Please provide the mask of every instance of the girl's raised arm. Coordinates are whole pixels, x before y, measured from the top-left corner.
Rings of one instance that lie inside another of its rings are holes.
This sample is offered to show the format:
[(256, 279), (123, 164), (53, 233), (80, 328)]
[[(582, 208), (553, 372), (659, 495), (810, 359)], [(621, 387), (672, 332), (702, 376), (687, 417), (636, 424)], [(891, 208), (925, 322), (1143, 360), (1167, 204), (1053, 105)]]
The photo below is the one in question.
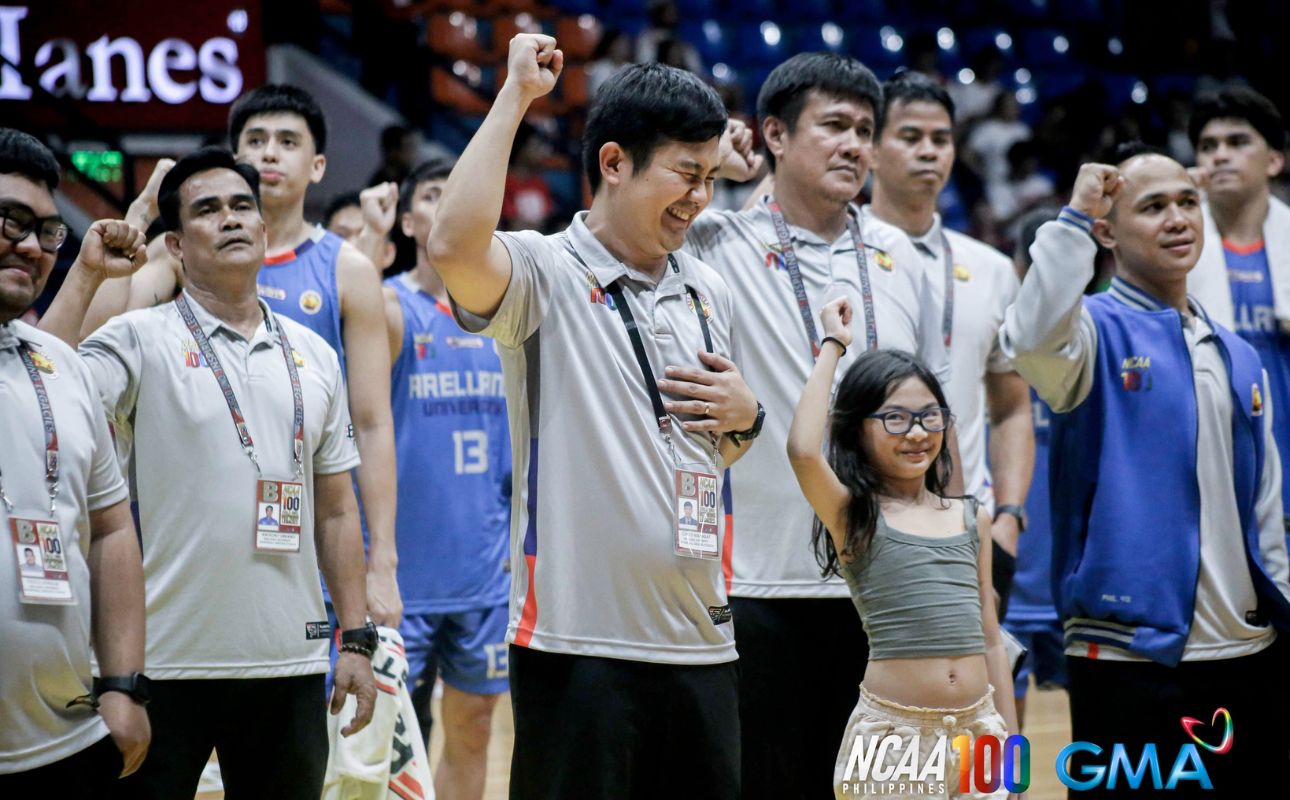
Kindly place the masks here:
[(850, 497), (849, 491), (836, 476), (823, 452), (823, 443), (828, 421), (829, 402), (835, 370), (851, 339), (850, 324), (853, 312), (847, 298), (842, 297), (828, 303), (820, 311), (825, 334), (821, 349), (812, 373), (805, 386), (789, 431), (787, 446), (788, 456), (800, 486), (813, 509), (828, 530), (838, 553), (844, 552), (847, 534), (846, 510)]

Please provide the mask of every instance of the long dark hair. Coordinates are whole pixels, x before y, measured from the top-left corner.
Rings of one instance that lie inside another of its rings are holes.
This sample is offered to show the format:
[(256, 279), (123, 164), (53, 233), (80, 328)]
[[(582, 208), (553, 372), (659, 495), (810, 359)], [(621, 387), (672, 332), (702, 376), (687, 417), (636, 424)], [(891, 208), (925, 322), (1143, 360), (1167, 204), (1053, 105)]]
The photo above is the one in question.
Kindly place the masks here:
[[(829, 464), (850, 495), (844, 515), (846, 527), (845, 545), (842, 554), (838, 553), (826, 528), (817, 516), (812, 530), (812, 544), (824, 575), (835, 574), (840, 566), (840, 556), (853, 560), (865, 551), (872, 540), (879, 513), (878, 498), (884, 487), (882, 476), (868, 460), (863, 448), (865, 418), (879, 410), (893, 390), (909, 377), (923, 381), (940, 406), (948, 406), (940, 383), (929, 369), (913, 356), (895, 350), (878, 350), (861, 354), (846, 372), (837, 389), (830, 421)], [(925, 478), (925, 487), (934, 495), (944, 497), (953, 468), (949, 450), (942, 441), (942, 446)]]

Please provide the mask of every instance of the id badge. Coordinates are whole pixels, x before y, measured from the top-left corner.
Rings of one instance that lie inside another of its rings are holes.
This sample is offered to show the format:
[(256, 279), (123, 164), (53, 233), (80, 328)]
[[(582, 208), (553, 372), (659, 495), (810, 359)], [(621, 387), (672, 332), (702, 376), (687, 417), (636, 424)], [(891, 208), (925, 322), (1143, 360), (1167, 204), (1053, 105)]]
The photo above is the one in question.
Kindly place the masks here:
[(254, 544), (256, 552), (278, 554), (294, 554), (300, 551), (303, 504), (305, 500), (303, 483), (297, 481), (267, 478), (258, 480), (255, 507), (256, 519)]
[(63, 540), (58, 523), (38, 516), (11, 516), (9, 521), (18, 572), (19, 600), (24, 604), (69, 605), (74, 603)]
[(679, 556), (706, 559), (718, 559), (720, 554), (720, 502), (718, 476), (703, 469), (690, 469), (678, 466), (675, 471), (674, 553)]

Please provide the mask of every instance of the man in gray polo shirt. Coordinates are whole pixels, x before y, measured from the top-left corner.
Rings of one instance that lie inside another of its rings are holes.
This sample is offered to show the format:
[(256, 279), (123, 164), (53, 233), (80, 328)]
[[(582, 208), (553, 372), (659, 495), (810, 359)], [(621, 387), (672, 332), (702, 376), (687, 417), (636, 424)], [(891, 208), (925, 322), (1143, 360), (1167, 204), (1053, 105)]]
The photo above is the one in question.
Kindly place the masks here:
[[(207, 147), (180, 160), (162, 182), (159, 201), (169, 251), (184, 264), (188, 286), (175, 302), (114, 317), (80, 345), (109, 414), (132, 448), (131, 465), (140, 516), (148, 615), (147, 661), (154, 683), (149, 715), (156, 734), (152, 757), (118, 789), (122, 798), (190, 798), (214, 746), (229, 793), (313, 800), (320, 795), (328, 748), (323, 690), (329, 634), (317, 575), (321, 565), (343, 630), (331, 706), (335, 714), (349, 693), (357, 696), (358, 713), (345, 735), (361, 729), (370, 718), (375, 695), (370, 658), (375, 643), (366, 635), (362, 545), (349, 470), (358, 463), (337, 356), (319, 336), (288, 319), (276, 316), (256, 297), (255, 278), (264, 256), (265, 229), (257, 201), (258, 175), (224, 150)], [(72, 338), (101, 275), (73, 270), (43, 324)], [(274, 507), (274, 524), (264, 522), (269, 504)]]
[[(144, 601), (142, 568), (125, 484), (90, 373), (65, 343), (18, 320), (39, 296), (67, 233), (51, 194), (60, 177), (55, 157), (33, 137), (13, 129), (0, 129), (0, 444), (0, 583), (0, 797), (102, 796), (122, 773), (136, 770), (147, 752), (150, 735), (141, 675), (144, 663)], [(142, 258), (143, 237), (123, 222), (99, 221), (87, 231), (77, 263), (84, 269), (130, 269), (134, 257)], [(113, 682), (91, 681), (91, 641), (101, 674)]]
[[(739, 729), (734, 640), (723, 572), (729, 552), (721, 498), (722, 471), (750, 448), (760, 417), (757, 402), (731, 361), (732, 307), (730, 292), (716, 272), (678, 250), (691, 220), (707, 205), (719, 166), (719, 138), (728, 121), (717, 95), (690, 73), (659, 65), (634, 65), (611, 78), (598, 92), (583, 140), (584, 163), (595, 195), (589, 212), (577, 214), (566, 232), (548, 237), (532, 232), (494, 234), (502, 203), (507, 157), (528, 104), (552, 89), (564, 62), (551, 37), (520, 34), (511, 43), (507, 82), (444, 187), (427, 251), (446, 284), (462, 327), (495, 337), (503, 360), (514, 454), (510, 672), (516, 731), (511, 777), (512, 798), (739, 797)], [(686, 501), (694, 503), (694, 525), (683, 521)]]
[(854, 705), (867, 660), (867, 641), (843, 580), (824, 580), (810, 549), (813, 513), (799, 489), (785, 453), (788, 429), (822, 336), (818, 312), (828, 300), (845, 293), (857, 313), (857, 340), (844, 364), (869, 348), (893, 348), (916, 354), (943, 380), (949, 376), (939, 311), (926, 275), (904, 235), (870, 230), (850, 201), (859, 193), (870, 165), (870, 143), (882, 98), (874, 74), (855, 59), (827, 54), (801, 54), (772, 70), (758, 97), (758, 112), (774, 175), (774, 188), (741, 213), (707, 211), (694, 222), (687, 237), (687, 250), (722, 273), (736, 298), (735, 359), (766, 405), (765, 441), (731, 471), (728, 486), (734, 528), (732, 602), (741, 658), (740, 683), (744, 798), (829, 797), (837, 735)]
[(992, 529), (994, 584), (1000, 596), (999, 617), (1005, 615), (1019, 536), (1024, 526), (1024, 509), (1034, 464), (1034, 439), (1029, 387), (1002, 352), (997, 335), (1007, 307), (1015, 300), (1019, 285), (1010, 259), (985, 243), (944, 227), (936, 211), (938, 198), (950, 176), (955, 159), (953, 102), (945, 89), (922, 73), (907, 71), (884, 83), (884, 108), (876, 142), (873, 202), (864, 209), (874, 228), (909, 237), (942, 305), (948, 304), (952, 328), (951, 350), (952, 376), (945, 389), (959, 434), (966, 493), (977, 498), (996, 520)]

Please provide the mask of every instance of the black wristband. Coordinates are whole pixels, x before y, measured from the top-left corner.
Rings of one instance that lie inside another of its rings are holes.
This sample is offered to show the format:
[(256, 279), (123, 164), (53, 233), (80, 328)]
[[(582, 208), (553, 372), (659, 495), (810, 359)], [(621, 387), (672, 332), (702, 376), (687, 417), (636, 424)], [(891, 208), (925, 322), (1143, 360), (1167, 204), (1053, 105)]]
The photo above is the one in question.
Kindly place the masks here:
[(841, 356), (845, 356), (847, 352), (847, 346), (834, 336), (826, 336), (821, 341), (821, 348), (826, 343), (831, 341), (837, 344), (841, 349)]

